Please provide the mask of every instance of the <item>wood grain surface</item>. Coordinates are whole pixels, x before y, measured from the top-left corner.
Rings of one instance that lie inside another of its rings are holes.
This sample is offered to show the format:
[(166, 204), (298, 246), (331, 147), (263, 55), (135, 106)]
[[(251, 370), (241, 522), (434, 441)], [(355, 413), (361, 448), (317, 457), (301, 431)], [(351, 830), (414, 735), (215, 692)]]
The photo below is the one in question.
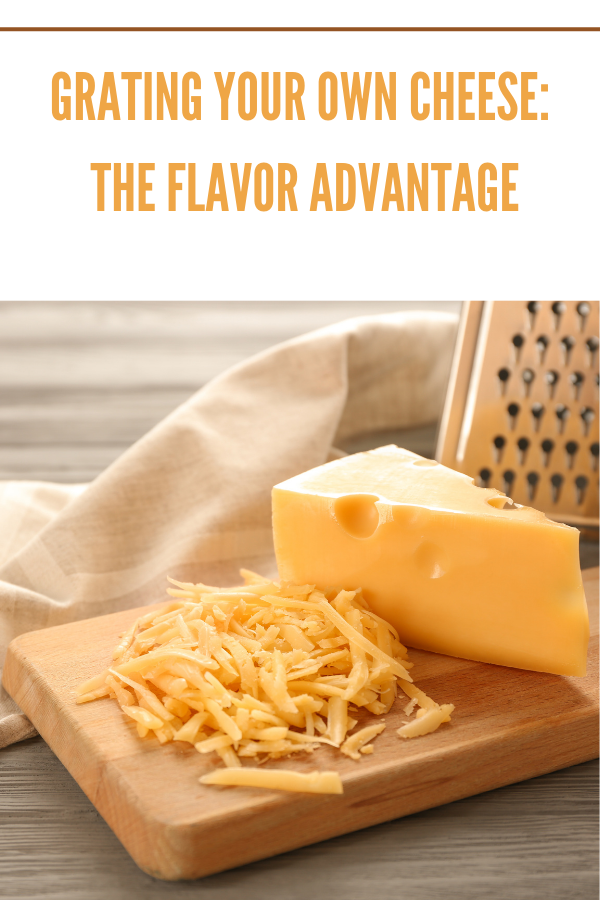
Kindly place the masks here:
[[(262, 900), (266, 897), (300, 900), (341, 895), (352, 900), (581, 900), (598, 900), (598, 762), (592, 761), (299, 849), (194, 882), (165, 883), (140, 871), (103, 819), (41, 737), (0, 750), (0, 896), (5, 900), (32, 898), (48, 900), (134, 900), (158, 897), (170, 900)], [(365, 303), (122, 303), (0, 302), (0, 478), (45, 479), (75, 483), (93, 478), (132, 443), (202, 385), (201, 367), (208, 378), (221, 372), (229, 360), (237, 361), (278, 341), (349, 316), (414, 308), (416, 303)], [(403, 436), (402, 443), (421, 455), (433, 456), (436, 427), (432, 426)], [(582, 567), (598, 565), (598, 541), (581, 542)], [(457, 312), (461, 304), (439, 302), (422, 305)], [(367, 435), (349, 451), (377, 445)], [(393, 443), (397, 435), (382, 435), (378, 443)]]
[(598, 743), (598, 569), (586, 570), (584, 581), (592, 623), (587, 675), (583, 678), (568, 678), (490, 665), (412, 650), (414, 680), (433, 698), (456, 705), (451, 724), (426, 737), (404, 742), (395, 732), (405, 718), (400, 698), (385, 718), (387, 729), (376, 741), (376, 753), (357, 762), (343, 757), (334, 748), (323, 747), (315, 754), (275, 764), (300, 771), (336, 768), (344, 781), (344, 796), (318, 796), (244, 788), (217, 788), (198, 784), (199, 776), (214, 768), (216, 758), (200, 757), (192, 747), (175, 742), (162, 747), (154, 738), (140, 740), (133, 724), (108, 697), (82, 706), (75, 703), (75, 687), (109, 665), (118, 637), (142, 611), (132, 610), (21, 635), (10, 644), (2, 682), (143, 870), (155, 877), (172, 880), (197, 878), (544, 773), (594, 758)]
[[(16, 478), (80, 483), (94, 478), (140, 437), (210, 380), (232, 365), (275, 344), (354, 316), (405, 311), (418, 307), (458, 313), (460, 303), (429, 302), (420, 304), (405, 302), (156, 302), (0, 302), (0, 480)], [(433, 445), (435, 427), (418, 440), (420, 446)]]

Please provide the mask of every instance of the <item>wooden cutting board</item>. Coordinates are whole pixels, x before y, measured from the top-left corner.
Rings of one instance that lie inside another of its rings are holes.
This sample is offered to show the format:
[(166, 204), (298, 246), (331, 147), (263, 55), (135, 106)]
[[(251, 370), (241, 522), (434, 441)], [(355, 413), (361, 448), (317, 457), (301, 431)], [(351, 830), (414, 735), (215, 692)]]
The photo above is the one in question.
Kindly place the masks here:
[(118, 636), (140, 612), (133, 610), (21, 635), (10, 644), (4, 672), (4, 686), (25, 712), (142, 869), (157, 878), (172, 880), (195, 878), (585, 761), (598, 756), (598, 568), (583, 572), (592, 630), (587, 677), (569, 678), (483, 664), (412, 650), (414, 681), (438, 702), (452, 702), (457, 706), (451, 722), (433, 734), (408, 741), (397, 737), (396, 730), (405, 718), (400, 699), (385, 719), (388, 728), (375, 740), (375, 754), (354, 762), (325, 745), (311, 756), (272, 764), (304, 771), (335, 768), (343, 775), (344, 795), (313, 795), (199, 785), (198, 777), (221, 762), (198, 754), (189, 744), (173, 743), (161, 747), (155, 739), (140, 740), (133, 724), (109, 698), (79, 706), (75, 705), (75, 686), (107, 667)]

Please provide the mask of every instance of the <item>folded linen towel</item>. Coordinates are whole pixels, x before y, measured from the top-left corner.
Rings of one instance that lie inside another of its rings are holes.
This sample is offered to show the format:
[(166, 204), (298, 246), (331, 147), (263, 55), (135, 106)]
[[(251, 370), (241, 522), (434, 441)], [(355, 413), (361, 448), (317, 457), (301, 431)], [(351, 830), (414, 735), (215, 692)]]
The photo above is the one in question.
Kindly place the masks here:
[[(440, 417), (458, 320), (453, 313), (415, 312), (352, 319), (281, 344), (240, 364), (213, 380), (128, 450), (90, 485), (60, 485), (24, 482), (0, 482), (0, 667), (10, 640), (21, 633), (163, 600), (167, 573), (181, 580), (236, 584), (242, 566), (275, 575), (269, 494), (273, 485), (336, 457), (335, 443), (359, 434), (428, 424)], [(0, 747), (36, 734), (26, 718), (4, 691), (0, 693)]]

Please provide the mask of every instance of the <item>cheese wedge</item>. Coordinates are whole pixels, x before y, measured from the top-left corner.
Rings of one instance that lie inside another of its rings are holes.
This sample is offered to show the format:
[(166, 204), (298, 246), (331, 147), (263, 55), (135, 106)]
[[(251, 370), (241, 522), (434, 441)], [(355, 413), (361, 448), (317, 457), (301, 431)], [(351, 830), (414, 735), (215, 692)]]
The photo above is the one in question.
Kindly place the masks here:
[(274, 542), (281, 580), (352, 589), (361, 587), (372, 609), (395, 626), (403, 642), (414, 647), (485, 662), (564, 675), (585, 675), (589, 626), (578, 556), (578, 530), (552, 521), (539, 511), (516, 505), (498, 490), (475, 487), (471, 478), (393, 445), (331, 462), (277, 485), (272, 493)]

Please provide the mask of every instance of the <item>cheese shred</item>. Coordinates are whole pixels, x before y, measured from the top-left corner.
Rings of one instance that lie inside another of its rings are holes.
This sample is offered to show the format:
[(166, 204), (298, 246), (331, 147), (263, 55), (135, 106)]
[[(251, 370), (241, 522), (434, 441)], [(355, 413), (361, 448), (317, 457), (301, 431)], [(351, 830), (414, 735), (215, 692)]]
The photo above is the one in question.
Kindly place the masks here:
[[(271, 582), (248, 570), (242, 570), (244, 585), (229, 589), (169, 580), (175, 587), (168, 590), (174, 601), (137, 619), (121, 638), (112, 655), (111, 667), (78, 687), (77, 704), (109, 696), (117, 701), (142, 738), (155, 736), (161, 744), (173, 741), (188, 742), (201, 754), (217, 753), (224, 766), (199, 779), (204, 784), (240, 785), (314, 793), (343, 793), (342, 783), (338, 772), (302, 773), (286, 769), (264, 769), (256, 766), (300, 753), (312, 753), (326, 743), (356, 761), (373, 752), (372, 740), (384, 730), (385, 723), (370, 724), (351, 734), (359, 720), (353, 716), (359, 709), (378, 716), (389, 712), (396, 697), (398, 684), (411, 701), (404, 710), (408, 716), (418, 704), (417, 717), (397, 731), (401, 737), (410, 738), (430, 733), (449, 720), (453, 705), (438, 705), (412, 683), (406, 651), (393, 627), (371, 612), (360, 591), (316, 590), (315, 586)], [(244, 759), (253, 760), (252, 766), (242, 765)]]
[(308, 773), (302, 773), (294, 771), (270, 770), (254, 768), (245, 768), (241, 769), (218, 769), (200, 778), (201, 784), (218, 785), (237, 785), (268, 788), (299, 792), (343, 794), (343, 787), (339, 774), (335, 771), (315, 771)]

